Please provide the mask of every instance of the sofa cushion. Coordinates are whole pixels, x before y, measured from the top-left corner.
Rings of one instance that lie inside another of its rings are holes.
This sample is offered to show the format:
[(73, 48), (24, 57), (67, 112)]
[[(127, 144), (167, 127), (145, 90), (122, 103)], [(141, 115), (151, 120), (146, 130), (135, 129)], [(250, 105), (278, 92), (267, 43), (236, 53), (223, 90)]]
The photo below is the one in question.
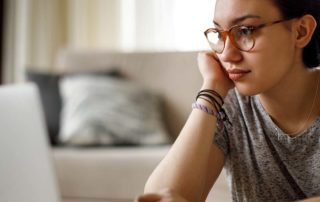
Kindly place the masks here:
[(170, 146), (143, 146), (139, 147), (120, 147), (86, 148), (62, 147), (55, 147), (53, 150), (54, 163), (60, 189), (63, 198), (81, 198), (88, 199), (92, 198), (101, 199), (114, 199), (114, 201), (120, 201), (125, 199), (133, 201), (135, 197), (143, 192), (145, 183), (152, 171), (168, 151)]
[(169, 136), (168, 136), (162, 120), (162, 104), (159, 96), (146, 90), (139, 84), (129, 80), (121, 78), (108, 77), (97, 75), (82, 74), (65, 77), (60, 81), (60, 86), (63, 102), (63, 106), (61, 120), (61, 128), (59, 136), (61, 141), (66, 144), (77, 145), (136, 145), (163, 144), (168, 142)]

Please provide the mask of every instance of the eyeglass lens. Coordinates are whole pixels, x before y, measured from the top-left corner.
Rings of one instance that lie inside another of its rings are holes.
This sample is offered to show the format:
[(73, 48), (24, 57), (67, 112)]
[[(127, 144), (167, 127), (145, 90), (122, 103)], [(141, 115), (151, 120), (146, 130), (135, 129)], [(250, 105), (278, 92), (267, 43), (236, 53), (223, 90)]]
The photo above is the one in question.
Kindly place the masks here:
[(212, 49), (220, 54), (223, 50), (225, 45), (226, 37), (227, 33), (228, 33), (230, 39), (233, 45), (239, 49), (244, 51), (248, 51), (252, 49), (254, 45), (254, 39), (252, 34), (252, 30), (246, 27), (240, 26), (242, 27), (235, 27), (233, 28), (228, 32), (224, 32), (213, 29), (207, 32), (206, 35), (209, 43)]

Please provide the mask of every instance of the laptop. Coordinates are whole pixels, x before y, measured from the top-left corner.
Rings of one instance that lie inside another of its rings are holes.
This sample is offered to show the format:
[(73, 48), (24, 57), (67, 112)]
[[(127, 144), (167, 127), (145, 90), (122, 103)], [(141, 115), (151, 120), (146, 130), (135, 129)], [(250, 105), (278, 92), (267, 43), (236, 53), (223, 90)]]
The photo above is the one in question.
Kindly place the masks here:
[(39, 94), (37, 87), (34, 84), (29, 83), (10, 85), (0, 87), (0, 202), (61, 202), (54, 172), (48, 137), (45, 127), (44, 117)]

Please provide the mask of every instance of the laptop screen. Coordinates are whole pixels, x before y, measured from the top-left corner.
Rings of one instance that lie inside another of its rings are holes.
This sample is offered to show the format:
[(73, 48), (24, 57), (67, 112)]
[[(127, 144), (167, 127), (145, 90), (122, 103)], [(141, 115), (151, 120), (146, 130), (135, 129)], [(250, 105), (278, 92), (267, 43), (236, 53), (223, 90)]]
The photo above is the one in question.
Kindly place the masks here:
[(38, 90), (34, 84), (18, 84), (16, 85), (1, 86), (0, 91), (0, 201), (15, 202), (56, 202), (60, 201), (58, 190), (53, 168), (51, 153), (46, 133), (43, 114)]

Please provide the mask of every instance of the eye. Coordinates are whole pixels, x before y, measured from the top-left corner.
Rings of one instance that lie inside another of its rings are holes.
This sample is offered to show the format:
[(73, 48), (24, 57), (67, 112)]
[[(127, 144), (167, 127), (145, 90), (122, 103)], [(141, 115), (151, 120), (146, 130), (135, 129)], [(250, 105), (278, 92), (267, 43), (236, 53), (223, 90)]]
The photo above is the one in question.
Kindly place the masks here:
[(238, 37), (240, 37), (251, 36), (255, 30), (255, 27), (249, 26), (251, 27), (244, 26), (240, 26), (239, 28), (238, 26), (237, 33)]

